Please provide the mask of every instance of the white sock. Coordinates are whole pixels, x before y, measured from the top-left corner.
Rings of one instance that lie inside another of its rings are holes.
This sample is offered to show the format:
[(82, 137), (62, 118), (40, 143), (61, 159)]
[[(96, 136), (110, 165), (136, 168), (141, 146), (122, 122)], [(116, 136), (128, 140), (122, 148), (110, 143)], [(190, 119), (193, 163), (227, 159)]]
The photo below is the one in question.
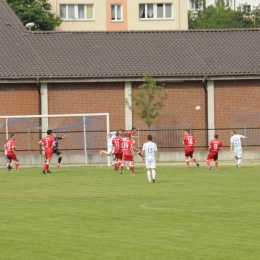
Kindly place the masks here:
[(242, 159), (238, 159), (237, 162), (238, 166), (239, 164), (240, 166)]
[(108, 152), (107, 151), (103, 151), (104, 154), (108, 154)]
[(149, 169), (147, 172), (148, 181), (151, 182), (152, 182), (151, 175), (151, 173)]
[(153, 168), (152, 173), (152, 178), (155, 179), (156, 173), (156, 172)]

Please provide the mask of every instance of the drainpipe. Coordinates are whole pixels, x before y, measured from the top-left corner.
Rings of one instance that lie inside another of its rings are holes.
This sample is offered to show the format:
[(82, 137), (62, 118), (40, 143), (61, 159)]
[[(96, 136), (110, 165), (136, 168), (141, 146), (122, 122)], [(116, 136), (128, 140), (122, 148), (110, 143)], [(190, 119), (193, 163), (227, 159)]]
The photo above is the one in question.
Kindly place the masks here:
[(207, 150), (209, 145), (208, 138), (208, 96), (207, 85), (206, 85), (207, 83), (206, 78), (207, 80), (207, 76), (205, 75), (202, 81), (203, 89), (204, 87), (205, 97), (205, 121), (206, 125), (205, 123), (207, 129), (205, 137), (206, 137), (205, 144), (206, 142), (206, 148)]

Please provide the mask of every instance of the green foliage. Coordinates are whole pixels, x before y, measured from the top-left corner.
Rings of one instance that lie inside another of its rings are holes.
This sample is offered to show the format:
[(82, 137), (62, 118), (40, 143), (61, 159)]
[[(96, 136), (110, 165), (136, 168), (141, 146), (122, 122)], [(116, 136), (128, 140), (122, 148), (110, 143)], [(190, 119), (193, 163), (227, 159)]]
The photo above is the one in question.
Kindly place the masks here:
[(30, 22), (34, 22), (35, 26), (31, 29), (33, 30), (42, 31), (46, 31), (53, 30), (58, 26), (60, 25), (62, 21), (60, 17), (56, 16), (50, 12), (52, 8), (52, 7), (48, 2), (47, 4), (47, 0), (7, 0), (8, 3), (13, 10), (24, 25), (25, 25)]
[[(188, 17), (189, 29), (218, 29), (241, 28), (249, 28), (260, 27), (259, 18), (259, 11), (257, 7), (253, 11), (254, 15), (253, 16), (249, 13), (247, 9), (243, 9), (245, 5), (241, 5), (236, 11), (226, 6), (224, 0), (217, 0), (214, 5), (209, 6), (203, 10), (204, 9), (200, 9), (193, 11), (188, 11)], [(255, 22), (255, 27), (254, 25)]]
[[(150, 130), (150, 127), (153, 123), (156, 118), (159, 117), (159, 112), (164, 106), (163, 102), (167, 99), (167, 94), (165, 92), (163, 87), (157, 85), (155, 79), (149, 74), (151, 73), (146, 73), (143, 79), (144, 83), (140, 86), (138, 92), (134, 94), (132, 93), (129, 98), (126, 99), (126, 106), (131, 109), (134, 114), (138, 115), (141, 119), (148, 127)], [(132, 99), (132, 106), (131, 104)]]

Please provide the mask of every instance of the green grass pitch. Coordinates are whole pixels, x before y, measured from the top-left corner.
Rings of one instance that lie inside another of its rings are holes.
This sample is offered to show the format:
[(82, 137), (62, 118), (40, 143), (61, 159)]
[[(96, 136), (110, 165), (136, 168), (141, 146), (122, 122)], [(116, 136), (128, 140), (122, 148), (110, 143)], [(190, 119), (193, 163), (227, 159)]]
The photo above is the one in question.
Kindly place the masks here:
[(174, 166), (158, 165), (155, 184), (148, 183), (145, 169), (143, 165), (137, 166), (135, 176), (126, 169), (121, 176), (110, 167), (66, 167), (62, 169), (51, 168), (52, 174), (41, 174), (41, 168), (22, 168), (17, 172), (0, 169), (0, 259), (7, 260), (58, 260), (96, 259), (131, 260), (162, 260), (166, 259), (217, 260), (239, 260), (260, 259), (260, 174), (259, 165), (248, 164), (237, 170), (234, 164), (225, 166), (220, 165), (218, 172), (213, 169), (209, 172), (206, 166), (197, 167), (193, 166), (189, 169), (184, 166)]

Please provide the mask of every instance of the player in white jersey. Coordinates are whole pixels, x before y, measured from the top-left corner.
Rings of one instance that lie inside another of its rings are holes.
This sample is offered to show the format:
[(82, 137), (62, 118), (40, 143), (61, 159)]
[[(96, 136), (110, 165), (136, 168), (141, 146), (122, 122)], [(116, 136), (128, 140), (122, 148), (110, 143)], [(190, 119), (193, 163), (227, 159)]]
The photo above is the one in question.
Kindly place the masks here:
[(231, 133), (230, 144), (230, 152), (233, 152), (233, 155), (236, 157), (237, 161), (237, 167), (240, 168), (241, 168), (242, 155), (242, 151), (241, 138), (245, 139), (249, 138), (247, 137), (242, 135), (236, 134), (236, 131), (232, 131)]
[[(113, 138), (117, 137), (116, 136), (117, 131), (114, 131), (110, 132), (107, 136), (108, 150), (106, 151), (102, 150), (101, 149), (99, 153), (100, 155), (105, 154), (109, 156), (113, 155), (113, 147), (112, 142)], [(112, 165), (114, 165), (114, 156), (113, 156), (112, 161)]]
[(143, 146), (142, 150), (143, 152), (143, 159), (145, 160), (146, 164), (147, 174), (148, 180), (150, 183), (154, 183), (155, 182), (156, 170), (155, 172), (156, 164), (157, 147), (156, 143), (152, 142), (152, 136), (150, 135), (147, 136), (148, 142), (144, 143)]

